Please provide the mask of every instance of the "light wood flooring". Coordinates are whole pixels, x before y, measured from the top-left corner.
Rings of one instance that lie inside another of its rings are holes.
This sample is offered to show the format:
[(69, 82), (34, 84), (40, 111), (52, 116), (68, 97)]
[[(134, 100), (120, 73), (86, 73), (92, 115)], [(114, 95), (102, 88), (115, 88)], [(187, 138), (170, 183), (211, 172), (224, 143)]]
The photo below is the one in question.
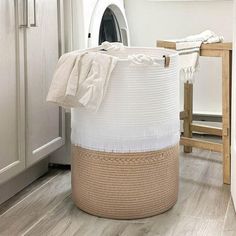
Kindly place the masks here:
[(31, 236), (44, 235), (57, 236), (61, 235), (70, 236), (74, 235), (83, 236), (153, 236), (161, 235), (188, 236), (196, 235), (203, 236), (207, 235), (212, 236), (224, 235), (225, 236), (236, 236), (236, 217), (231, 199), (230, 198), (229, 186), (222, 184), (222, 160), (220, 154), (207, 151), (194, 149), (194, 152), (190, 154), (185, 154), (180, 150), (180, 185), (178, 202), (171, 210), (165, 213), (154, 217), (138, 220), (127, 221), (110, 220), (96, 217), (85, 213), (78, 209), (73, 203), (71, 197), (70, 170), (51, 169), (49, 173), (39, 179), (31, 185), (9, 200), (0, 206), (0, 235), (4, 236), (33, 235)]

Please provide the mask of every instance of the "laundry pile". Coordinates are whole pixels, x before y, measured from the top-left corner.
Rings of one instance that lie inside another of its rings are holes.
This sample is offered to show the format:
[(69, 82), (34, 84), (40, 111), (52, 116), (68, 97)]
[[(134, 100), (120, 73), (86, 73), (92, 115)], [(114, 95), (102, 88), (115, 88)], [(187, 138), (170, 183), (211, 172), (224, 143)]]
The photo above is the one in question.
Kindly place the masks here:
[(193, 82), (194, 75), (196, 71), (199, 64), (199, 58), (200, 48), (202, 44), (214, 43), (218, 43), (223, 41), (223, 37), (222, 36), (218, 36), (213, 32), (209, 30), (204, 31), (204, 32), (181, 39), (175, 40), (170, 40), (176, 42), (176, 49), (179, 53), (180, 57), (179, 59), (180, 71), (180, 77), (183, 81), (187, 82), (185, 81)]
[(61, 106), (66, 107), (76, 107), (81, 105), (85, 107), (89, 110), (96, 111), (99, 107), (102, 101), (108, 85), (111, 73), (115, 67), (118, 59), (116, 57), (98, 52), (101, 50), (117, 50), (124, 46), (119, 43), (111, 44), (106, 42), (102, 44), (102, 46), (91, 49), (76, 51), (65, 54), (61, 57), (57, 65), (47, 98), (47, 101), (56, 103)]

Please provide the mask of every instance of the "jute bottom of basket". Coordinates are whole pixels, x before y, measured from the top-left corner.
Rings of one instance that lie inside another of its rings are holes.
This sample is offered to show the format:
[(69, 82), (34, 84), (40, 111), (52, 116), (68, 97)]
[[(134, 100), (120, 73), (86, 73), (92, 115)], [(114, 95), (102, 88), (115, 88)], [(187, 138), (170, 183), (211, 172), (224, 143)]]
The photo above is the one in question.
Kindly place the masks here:
[(161, 150), (148, 152), (126, 153), (100, 152), (82, 148), (77, 146), (73, 146), (72, 165), (72, 193), (75, 204), (84, 211), (97, 216), (116, 219), (134, 219), (152, 216), (166, 211), (172, 207), (177, 201), (178, 189), (178, 154), (178, 145)]

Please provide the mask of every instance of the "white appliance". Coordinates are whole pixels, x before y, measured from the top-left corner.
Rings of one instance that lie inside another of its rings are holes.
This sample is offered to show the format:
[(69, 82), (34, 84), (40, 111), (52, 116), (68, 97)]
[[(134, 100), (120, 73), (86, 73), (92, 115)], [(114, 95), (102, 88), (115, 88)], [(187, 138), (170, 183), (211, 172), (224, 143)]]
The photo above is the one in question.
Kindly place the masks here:
[[(114, 42), (122, 42), (123, 44), (128, 46), (130, 43), (129, 32), (124, 5), (124, 0), (64, 0), (64, 20), (65, 50), (69, 51), (97, 46), (105, 41)], [(66, 115), (66, 144), (61, 148), (51, 155), (51, 163), (68, 165), (66, 164), (70, 164), (70, 114), (69, 111)]]
[(65, 24), (65, 29), (66, 47), (68, 51), (72, 50), (81, 49), (89, 47), (93, 47), (99, 45), (103, 41), (118, 41), (122, 42), (126, 45), (129, 45), (129, 33), (127, 21), (124, 6), (124, 0), (64, 0)]

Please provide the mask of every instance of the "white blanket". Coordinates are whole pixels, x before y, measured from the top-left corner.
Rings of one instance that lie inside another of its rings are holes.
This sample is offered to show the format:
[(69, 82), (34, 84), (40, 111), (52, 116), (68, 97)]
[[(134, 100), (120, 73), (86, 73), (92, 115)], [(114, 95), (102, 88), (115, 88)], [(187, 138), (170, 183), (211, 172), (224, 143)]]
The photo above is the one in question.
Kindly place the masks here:
[(105, 43), (105, 44), (97, 48), (80, 51), (76, 51), (71, 53), (64, 54), (60, 59), (57, 66), (47, 97), (47, 101), (52, 102), (64, 107), (69, 108), (83, 106), (89, 110), (94, 111), (98, 110), (106, 93), (107, 88), (111, 73), (116, 65), (118, 58), (98, 52), (101, 49), (110, 49), (114, 50), (121, 46), (117, 44), (110, 44)]
[(199, 60), (199, 54), (202, 43), (215, 43), (224, 41), (222, 36), (218, 36), (213, 32), (209, 30), (207, 30), (199, 34), (190, 36), (182, 39), (174, 40), (176, 43), (176, 49), (179, 53), (180, 57), (179, 61), (180, 67), (180, 76), (181, 80), (185, 81), (193, 82), (194, 75), (197, 69)]

